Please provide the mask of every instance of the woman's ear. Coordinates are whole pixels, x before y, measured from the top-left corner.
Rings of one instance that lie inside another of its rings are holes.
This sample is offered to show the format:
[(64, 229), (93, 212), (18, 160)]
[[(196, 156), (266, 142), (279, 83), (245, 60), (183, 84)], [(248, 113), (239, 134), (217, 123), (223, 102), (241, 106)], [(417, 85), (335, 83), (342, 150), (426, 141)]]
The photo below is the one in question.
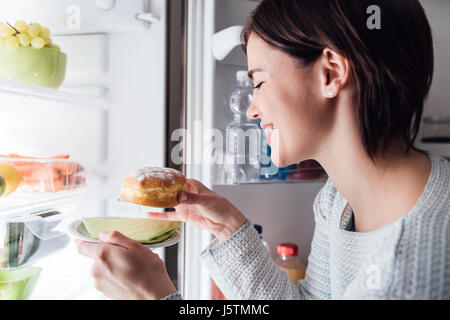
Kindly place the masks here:
[(321, 70), (322, 78), (321, 82), (322, 88), (322, 92), (324, 96), (330, 99), (337, 97), (340, 92), (345, 86), (349, 80), (350, 74), (350, 66), (348, 60), (334, 51), (325, 47), (320, 58), (322, 72)]

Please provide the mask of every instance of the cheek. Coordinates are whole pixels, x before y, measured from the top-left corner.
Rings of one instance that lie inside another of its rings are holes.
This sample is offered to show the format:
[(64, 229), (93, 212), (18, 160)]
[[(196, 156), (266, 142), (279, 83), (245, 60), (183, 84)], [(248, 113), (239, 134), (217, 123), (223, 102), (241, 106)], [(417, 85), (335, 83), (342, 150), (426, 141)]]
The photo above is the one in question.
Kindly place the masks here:
[(315, 144), (314, 135), (318, 128), (317, 117), (317, 113), (315, 109), (316, 103), (314, 97), (308, 92), (307, 88), (300, 89), (289, 88), (289, 90), (279, 90), (280, 94), (271, 96), (273, 100), (275, 97), (278, 102), (277, 111), (273, 113), (269, 121), (273, 121), (277, 130), (274, 131), (271, 138), (271, 145), (273, 154), (272, 159), (277, 166), (282, 167), (302, 161), (311, 151), (311, 147)]

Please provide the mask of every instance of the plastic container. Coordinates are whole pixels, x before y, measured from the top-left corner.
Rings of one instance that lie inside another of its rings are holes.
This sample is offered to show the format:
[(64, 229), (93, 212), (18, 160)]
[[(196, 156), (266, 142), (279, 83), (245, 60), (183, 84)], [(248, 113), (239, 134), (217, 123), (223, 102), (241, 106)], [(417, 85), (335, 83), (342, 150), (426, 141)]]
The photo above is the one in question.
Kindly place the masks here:
[(263, 231), (263, 227), (261, 225), (255, 224), (254, 223), (254, 227), (257, 231), (259, 235), (261, 240), (262, 240), (263, 244), (268, 252), (270, 253), (271, 251), (269, 246), (268, 243), (264, 240), (263, 239), (262, 235)]
[(0, 269), (12, 269), (29, 265), (42, 258), (60, 250), (67, 246), (71, 239), (61, 229), (61, 224), (64, 218), (74, 211), (80, 212), (80, 205), (72, 204), (65, 207), (60, 207), (61, 211), (53, 209), (45, 210), (32, 214), (24, 213), (19, 213), (15, 216), (0, 216)]
[(256, 182), (259, 176), (260, 160), (260, 142), (261, 130), (256, 122), (247, 119), (246, 112), (252, 101), (253, 86), (247, 74), (247, 71), (238, 71), (236, 75), (237, 87), (232, 94), (229, 101), (230, 108), (233, 113), (233, 121), (226, 127), (226, 156), (224, 170), (225, 168), (225, 178), (226, 184), (235, 184), (251, 182)]
[(281, 243), (277, 245), (277, 252), (278, 256), (275, 261), (279, 268), (286, 273), (293, 282), (296, 283), (301, 279), (305, 278), (306, 268), (303, 263), (299, 260), (298, 255), (298, 245), (291, 243)]
[(68, 156), (58, 156), (51, 158), (41, 158), (23, 157), (18, 155), (0, 156), (0, 164), (5, 163), (14, 166), (21, 175), (22, 179), (15, 193), (54, 193), (62, 191), (66, 191), (76, 189), (86, 184), (84, 172), (84, 168), (77, 162), (70, 160)]

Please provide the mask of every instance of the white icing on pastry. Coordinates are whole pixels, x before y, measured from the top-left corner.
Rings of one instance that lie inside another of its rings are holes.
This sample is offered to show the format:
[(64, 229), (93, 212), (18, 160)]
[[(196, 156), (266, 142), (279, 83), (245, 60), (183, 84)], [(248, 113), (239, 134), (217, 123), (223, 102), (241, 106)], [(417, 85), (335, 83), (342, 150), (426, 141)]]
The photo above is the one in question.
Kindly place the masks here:
[(141, 182), (146, 179), (150, 179), (155, 177), (157, 178), (164, 179), (168, 179), (172, 185), (176, 183), (175, 179), (176, 175), (180, 175), (180, 172), (176, 170), (171, 168), (149, 167), (144, 167), (137, 170), (134, 175), (139, 182)]

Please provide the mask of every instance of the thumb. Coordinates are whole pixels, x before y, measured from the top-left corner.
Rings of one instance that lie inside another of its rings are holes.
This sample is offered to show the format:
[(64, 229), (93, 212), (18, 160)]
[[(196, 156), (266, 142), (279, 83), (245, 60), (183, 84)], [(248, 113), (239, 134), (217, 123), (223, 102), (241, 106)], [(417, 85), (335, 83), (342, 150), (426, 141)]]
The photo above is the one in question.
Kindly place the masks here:
[(210, 194), (201, 194), (191, 193), (183, 191), (181, 191), (178, 195), (178, 200), (180, 204), (193, 204), (205, 206), (211, 205), (215, 200), (215, 196)]
[(127, 249), (133, 246), (135, 246), (139, 244), (140, 243), (136, 241), (127, 237), (121, 233), (117, 231), (113, 231), (111, 232), (100, 232), (98, 236), (101, 241), (110, 244), (122, 247)]

